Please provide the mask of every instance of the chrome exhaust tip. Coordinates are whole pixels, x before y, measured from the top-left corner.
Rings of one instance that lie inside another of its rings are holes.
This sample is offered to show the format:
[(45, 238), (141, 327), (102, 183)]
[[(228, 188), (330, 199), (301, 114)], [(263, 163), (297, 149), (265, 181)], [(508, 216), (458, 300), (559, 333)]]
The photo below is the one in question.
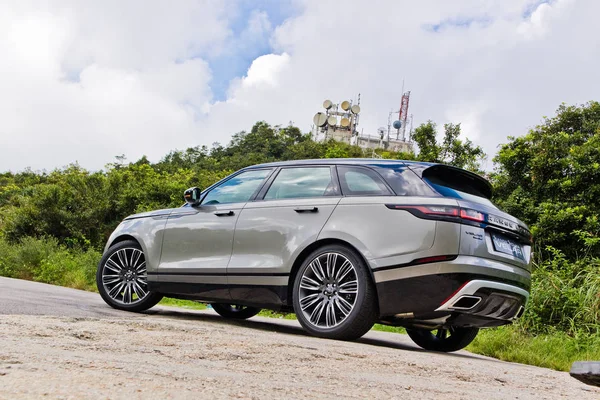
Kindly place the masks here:
[(470, 310), (477, 306), (482, 300), (482, 298), (478, 296), (468, 295), (463, 295), (456, 300), (449, 308), (456, 310)]

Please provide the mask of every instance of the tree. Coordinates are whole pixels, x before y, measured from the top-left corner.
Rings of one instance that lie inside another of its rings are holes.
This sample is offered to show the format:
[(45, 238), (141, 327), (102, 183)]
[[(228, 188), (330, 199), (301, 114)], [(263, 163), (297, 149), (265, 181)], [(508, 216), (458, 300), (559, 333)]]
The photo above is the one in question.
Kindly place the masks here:
[(412, 136), (419, 149), (418, 160), (423, 161), (444, 163), (467, 169), (473, 171), (479, 172), (480, 163), (486, 156), (481, 147), (475, 145), (470, 139), (460, 140), (461, 131), (460, 124), (455, 124), (449, 123), (444, 125), (444, 136), (442, 142), (438, 144), (436, 124), (431, 121), (429, 121), (416, 128)]
[(600, 232), (600, 102), (591, 102), (580, 106), (560, 105), (554, 117), (544, 119), (542, 124), (536, 127), (523, 137), (509, 137), (509, 143), (503, 145), (495, 158), (496, 170), (492, 178), (495, 186), (496, 200), (507, 212), (519, 217), (532, 226), (535, 234), (537, 251), (544, 253), (549, 245), (560, 250), (571, 260), (590, 252), (596, 256), (600, 256), (600, 243), (591, 239), (597, 238)]

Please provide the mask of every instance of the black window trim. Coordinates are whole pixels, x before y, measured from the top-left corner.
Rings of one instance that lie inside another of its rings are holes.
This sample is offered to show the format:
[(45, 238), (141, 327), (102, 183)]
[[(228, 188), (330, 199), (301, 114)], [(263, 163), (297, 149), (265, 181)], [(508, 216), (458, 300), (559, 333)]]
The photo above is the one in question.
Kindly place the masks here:
[[(270, 176), (268, 180), (259, 192), (253, 201), (278, 201), (283, 200), (306, 199), (341, 197), (341, 190), (335, 165), (329, 164), (298, 164), (296, 165), (289, 165), (277, 167), (275, 172)], [(285, 169), (310, 168), (324, 168), (328, 167), (330, 170), (332, 182), (334, 185), (334, 194), (328, 196), (308, 197), (281, 199), (265, 199), (266, 194), (281, 171)]]
[[(340, 191), (343, 197), (376, 197), (397, 196), (397, 195), (380, 173), (374, 168), (369, 166), (352, 164), (340, 164), (336, 166), (336, 174), (338, 177)], [(337, 168), (337, 167), (350, 167), (362, 169), (366, 169), (372, 171), (375, 175), (379, 177), (389, 192), (389, 194), (347, 194), (343, 193), (341, 182)]]

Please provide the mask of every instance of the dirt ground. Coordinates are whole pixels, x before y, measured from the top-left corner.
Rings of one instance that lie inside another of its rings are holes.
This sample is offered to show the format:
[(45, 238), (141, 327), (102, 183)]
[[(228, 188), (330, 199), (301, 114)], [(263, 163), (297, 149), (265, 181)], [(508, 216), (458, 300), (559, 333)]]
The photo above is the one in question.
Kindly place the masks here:
[(171, 399), (186, 398), (209, 399), (233, 398), (254, 399), (372, 398), (465, 399), (600, 399), (600, 390), (580, 383), (564, 373), (528, 366), (503, 362), (462, 351), (451, 355), (425, 352), (414, 347), (405, 335), (371, 332), (359, 342), (343, 342), (319, 339), (305, 335), (295, 321), (274, 320), (256, 317), (246, 322), (227, 321), (210, 312), (193, 312), (164, 309), (160, 315), (134, 315), (127, 317), (83, 318), (25, 315), (0, 315), (0, 398), (119, 399)]

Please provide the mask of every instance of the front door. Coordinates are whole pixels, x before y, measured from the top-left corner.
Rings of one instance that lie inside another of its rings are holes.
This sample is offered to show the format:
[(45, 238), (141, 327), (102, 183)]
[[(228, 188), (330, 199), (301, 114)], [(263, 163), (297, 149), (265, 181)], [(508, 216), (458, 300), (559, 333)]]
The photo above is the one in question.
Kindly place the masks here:
[(158, 269), (161, 292), (194, 295), (204, 299), (229, 299), (229, 292), (227, 288), (226, 268), (231, 257), (236, 222), (246, 202), (251, 199), (260, 188), (265, 179), (270, 173), (272, 169), (260, 169), (241, 172), (213, 188), (205, 195), (199, 206), (182, 208), (180, 212), (175, 212), (168, 218), (164, 234), (161, 259)]
[(247, 203), (241, 213), (237, 223), (232, 257), (227, 270), (229, 287), (233, 300), (243, 304), (264, 305), (279, 305), (286, 299), (290, 271), (295, 260), (301, 251), (316, 240), (322, 228), (340, 200), (339, 190), (331, 168), (323, 165), (282, 168), (277, 175), (263, 197)]

